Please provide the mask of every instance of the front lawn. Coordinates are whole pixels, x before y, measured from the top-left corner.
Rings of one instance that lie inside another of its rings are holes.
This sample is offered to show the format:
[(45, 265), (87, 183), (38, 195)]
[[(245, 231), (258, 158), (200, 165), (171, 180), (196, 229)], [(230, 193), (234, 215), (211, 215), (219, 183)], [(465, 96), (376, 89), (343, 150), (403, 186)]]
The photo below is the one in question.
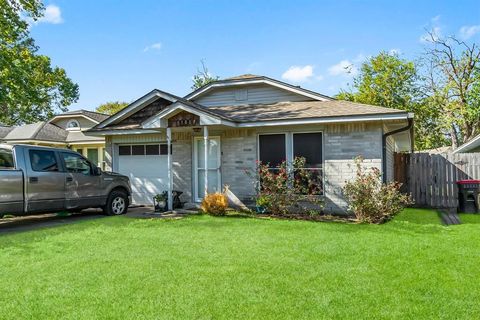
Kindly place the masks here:
[(102, 318), (131, 319), (164, 318), (242, 318), (290, 318), (389, 319), (480, 318), (480, 224), (467, 224), (449, 227), (441, 226), (435, 211), (408, 209), (395, 220), (383, 225), (365, 225), (224, 217), (195, 216), (178, 220), (146, 220), (123, 217), (112, 217), (47, 229), (0, 236), (0, 317), (7, 319), (29, 318), (34, 319), (51, 318), (83, 319)]

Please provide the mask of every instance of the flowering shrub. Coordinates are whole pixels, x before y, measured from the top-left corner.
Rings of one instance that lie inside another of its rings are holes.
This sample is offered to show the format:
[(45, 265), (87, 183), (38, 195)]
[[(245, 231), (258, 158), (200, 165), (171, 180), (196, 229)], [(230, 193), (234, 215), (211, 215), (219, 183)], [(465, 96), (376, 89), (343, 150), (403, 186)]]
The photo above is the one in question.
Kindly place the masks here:
[(264, 199), (269, 201), (263, 201), (262, 205), (266, 208), (269, 213), (285, 215), (291, 211), (303, 213), (310, 212), (314, 209), (319, 210), (322, 206), (322, 202), (320, 198), (322, 185), (321, 184), (321, 175), (316, 175), (310, 170), (305, 169), (305, 158), (298, 157), (291, 163), (283, 162), (275, 168), (270, 167), (266, 164), (257, 161), (255, 173), (247, 171), (247, 174), (253, 178), (257, 191), (257, 199)]
[(356, 178), (354, 180), (347, 182), (343, 189), (346, 198), (349, 205), (349, 209), (353, 212), (359, 221), (370, 223), (381, 223), (389, 220), (397, 214), (407, 205), (412, 204), (411, 196), (400, 193), (401, 183), (395, 182), (384, 184), (381, 180), (381, 174), (379, 168), (373, 168), (369, 171), (365, 170), (362, 166), (363, 159), (359, 157), (355, 159), (357, 170)]
[(217, 216), (225, 215), (226, 210), (228, 207), (228, 201), (226, 196), (222, 193), (217, 192), (215, 193), (207, 194), (204, 198), (201, 205), (201, 209), (204, 213)]

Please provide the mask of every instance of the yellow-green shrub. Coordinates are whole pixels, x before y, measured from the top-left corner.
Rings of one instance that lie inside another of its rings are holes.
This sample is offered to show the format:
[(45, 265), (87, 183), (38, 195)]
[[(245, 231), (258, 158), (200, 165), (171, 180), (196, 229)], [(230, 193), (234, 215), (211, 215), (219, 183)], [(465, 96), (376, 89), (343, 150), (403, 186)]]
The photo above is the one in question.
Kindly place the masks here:
[(228, 203), (227, 198), (224, 194), (217, 192), (215, 193), (207, 194), (204, 198), (201, 205), (201, 210), (205, 213), (218, 216), (220, 215), (224, 215), (228, 207)]

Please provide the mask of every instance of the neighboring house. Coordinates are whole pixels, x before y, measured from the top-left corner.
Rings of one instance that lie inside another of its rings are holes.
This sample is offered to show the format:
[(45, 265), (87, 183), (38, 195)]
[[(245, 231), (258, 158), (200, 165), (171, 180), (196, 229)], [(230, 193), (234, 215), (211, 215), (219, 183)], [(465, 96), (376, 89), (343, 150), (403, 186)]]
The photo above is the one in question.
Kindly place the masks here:
[(354, 157), (364, 156), (366, 166), (379, 168), (384, 174), (385, 180), (393, 180), (393, 152), (411, 150), (412, 140), (411, 128), (413, 115), (404, 111), (343, 101), (338, 101), (324, 95), (263, 76), (245, 75), (213, 82), (193, 92), (182, 98), (160, 90), (153, 90), (87, 132), (92, 135), (106, 138), (106, 161), (109, 169), (129, 176), (131, 180), (134, 204), (152, 204), (152, 196), (170, 188), (183, 192), (182, 201), (200, 202), (206, 192), (220, 191), (225, 184), (241, 199), (248, 200), (255, 196), (255, 187), (245, 170), (254, 170), (256, 160), (275, 165), (286, 159), (290, 161), (296, 156), (306, 157), (308, 168), (321, 177), (326, 205), (325, 210), (331, 212), (344, 212), (347, 207), (341, 191), (345, 181), (355, 177)]
[(4, 142), (12, 144), (17, 143), (22, 143), (49, 146), (69, 148), (81, 153), (102, 168), (105, 142), (103, 137), (94, 137), (85, 135), (84, 132), (108, 118), (108, 115), (98, 113), (84, 110), (77, 110), (68, 112), (55, 116), (51, 120), (13, 127), (0, 127), (0, 142)]
[(454, 150), (453, 153), (476, 153), (480, 152), (480, 135), (477, 135), (472, 139)]

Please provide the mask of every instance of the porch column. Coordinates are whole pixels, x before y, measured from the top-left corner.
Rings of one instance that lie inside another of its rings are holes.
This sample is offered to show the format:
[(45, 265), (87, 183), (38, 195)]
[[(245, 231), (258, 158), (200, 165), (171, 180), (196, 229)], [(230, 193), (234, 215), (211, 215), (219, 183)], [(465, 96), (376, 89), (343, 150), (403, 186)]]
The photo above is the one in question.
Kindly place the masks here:
[(173, 186), (172, 164), (171, 147), (171, 128), (167, 128), (166, 130), (167, 136), (167, 162), (168, 184), (168, 210), (171, 211), (173, 210), (173, 192), (172, 194)]
[(209, 143), (208, 138), (208, 127), (206, 126), (203, 127), (204, 139), (204, 170), (204, 195), (206, 196), (208, 192), (208, 147)]

